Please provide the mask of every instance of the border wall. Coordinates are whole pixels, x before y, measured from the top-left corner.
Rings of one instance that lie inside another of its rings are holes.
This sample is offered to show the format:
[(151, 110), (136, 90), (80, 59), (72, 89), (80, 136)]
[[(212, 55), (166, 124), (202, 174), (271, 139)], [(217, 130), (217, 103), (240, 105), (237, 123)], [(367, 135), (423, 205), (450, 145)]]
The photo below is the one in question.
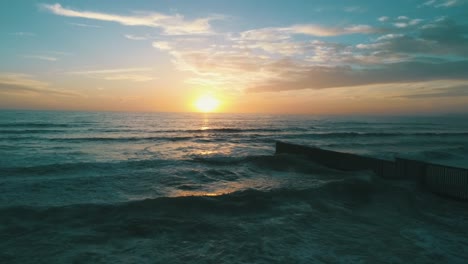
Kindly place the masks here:
[(468, 200), (468, 169), (458, 168), (428, 163), (420, 161), (400, 158), (396, 158), (395, 161), (391, 161), (368, 157), (347, 153), (321, 149), (316, 147), (311, 147), (281, 142), (276, 142), (276, 154), (286, 153), (303, 155), (308, 157), (320, 164), (332, 168), (346, 171), (367, 170), (371, 170), (380, 177), (387, 179), (404, 179), (417, 181), (430, 191), (442, 195), (458, 199)]

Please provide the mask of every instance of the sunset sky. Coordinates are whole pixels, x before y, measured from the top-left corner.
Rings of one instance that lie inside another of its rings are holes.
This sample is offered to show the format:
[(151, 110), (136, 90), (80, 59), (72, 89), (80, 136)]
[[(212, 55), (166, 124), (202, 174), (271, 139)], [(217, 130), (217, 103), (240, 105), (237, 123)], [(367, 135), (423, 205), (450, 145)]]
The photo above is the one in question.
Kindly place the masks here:
[(208, 95), (219, 100), (218, 112), (235, 112), (319, 114), (380, 114), (468, 112), (468, 2), (464, 0), (350, 1), (293, 0), (283, 1), (259, 0), (158, 0), (110, 1), (106, 0), (54, 1), (15, 0), (3, 2), (0, 11), (0, 109), (35, 109), (186, 112), (195, 111), (196, 99)]

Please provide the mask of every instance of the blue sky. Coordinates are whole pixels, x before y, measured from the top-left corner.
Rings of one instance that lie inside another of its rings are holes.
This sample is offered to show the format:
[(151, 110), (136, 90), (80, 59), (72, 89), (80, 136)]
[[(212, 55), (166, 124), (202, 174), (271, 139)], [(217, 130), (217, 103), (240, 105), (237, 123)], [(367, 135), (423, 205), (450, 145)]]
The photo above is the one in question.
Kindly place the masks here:
[(207, 93), (217, 97), (223, 103), (220, 111), (233, 112), (317, 113), (423, 113), (468, 112), (468, 4), (466, 0), (351, 1), (189, 1), (185, 0), (143, 1), (9, 1), (0, 11), (0, 57), (0, 108), (63, 109), (74, 110), (191, 111), (194, 99)]

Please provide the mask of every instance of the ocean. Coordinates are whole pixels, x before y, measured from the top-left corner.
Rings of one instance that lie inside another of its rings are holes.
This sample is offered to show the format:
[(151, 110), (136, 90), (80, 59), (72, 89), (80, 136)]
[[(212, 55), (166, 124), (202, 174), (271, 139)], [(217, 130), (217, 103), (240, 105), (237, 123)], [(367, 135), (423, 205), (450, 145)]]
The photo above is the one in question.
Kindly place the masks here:
[(425, 191), (413, 182), (383, 180), (369, 171), (343, 172), (321, 166), (301, 156), (289, 155), (274, 155), (276, 141), (290, 142), (385, 159), (402, 157), (467, 168), (468, 164), (468, 116), (371, 117), (305, 116), (241, 114), (74, 112), (0, 110), (0, 263), (468, 263), (468, 203), (444, 198)]

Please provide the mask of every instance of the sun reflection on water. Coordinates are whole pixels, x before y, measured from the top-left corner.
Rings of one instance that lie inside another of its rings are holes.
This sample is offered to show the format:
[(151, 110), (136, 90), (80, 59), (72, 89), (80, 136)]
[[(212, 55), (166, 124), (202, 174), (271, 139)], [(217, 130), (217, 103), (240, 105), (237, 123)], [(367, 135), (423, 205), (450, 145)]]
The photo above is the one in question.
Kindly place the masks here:
[(174, 190), (170, 195), (170, 196), (175, 197), (182, 197), (199, 196), (214, 197), (228, 194), (237, 191), (234, 189), (230, 190), (219, 190), (211, 192), (205, 191), (194, 191), (178, 190)]
[(245, 190), (252, 188), (253, 184), (248, 181), (242, 181), (238, 182), (224, 182), (221, 184), (209, 185), (199, 190), (190, 190), (174, 189), (169, 195), (173, 197), (177, 197), (184, 196), (182, 197), (191, 196), (200, 196), (213, 197), (225, 195), (238, 191)]

